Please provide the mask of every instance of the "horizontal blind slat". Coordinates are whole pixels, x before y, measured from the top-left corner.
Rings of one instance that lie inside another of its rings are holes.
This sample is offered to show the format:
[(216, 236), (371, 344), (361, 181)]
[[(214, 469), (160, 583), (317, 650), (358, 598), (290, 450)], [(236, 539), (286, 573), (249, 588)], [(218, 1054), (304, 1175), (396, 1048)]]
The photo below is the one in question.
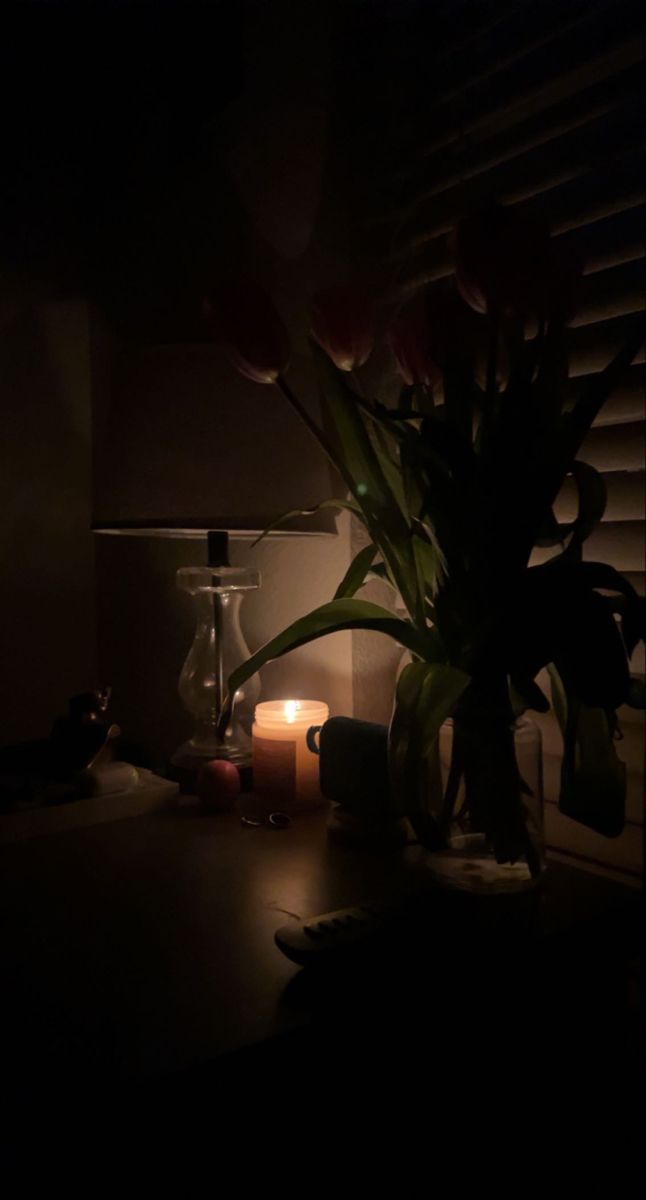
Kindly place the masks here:
[[(605, 368), (622, 348), (635, 328), (635, 317), (631, 315), (571, 330), (569, 336), (570, 358), (570, 377), (573, 379), (579, 376), (597, 373)], [(645, 362), (645, 350), (643, 345), (637, 352), (633, 361), (636, 366)]]
[(612, 214), (592, 223), (558, 234), (555, 239), (557, 245), (563, 244), (578, 255), (584, 266), (585, 275), (590, 275), (619, 265), (646, 258), (646, 209), (643, 204), (622, 212)]
[[(600, 411), (594, 423), (595, 428), (619, 424), (643, 421), (646, 419), (646, 371), (643, 363), (638, 363), (625, 373), (624, 379), (612, 393)], [(568, 402), (572, 402), (582, 394), (594, 376), (578, 376), (569, 382), (567, 390)]]
[(593, 426), (579, 451), (578, 458), (603, 472), (626, 471), (639, 471), (644, 469), (645, 443), (646, 429), (643, 422), (633, 422), (612, 426)]
[[(495, 88), (489, 86), (480, 103), (469, 105), (467, 118), (461, 123), (433, 120), (438, 132), (417, 148), (419, 155), (429, 158), (441, 151), (447, 151), (465, 132), (472, 137), (487, 138), (541, 114), (547, 109), (625, 70), (638, 61), (643, 52), (641, 39), (622, 36), (626, 30), (617, 30), (611, 44), (600, 42), (592, 53), (580, 55), (556, 73), (544, 59), (539, 67), (540, 55), (535, 55), (535, 63), (539, 68), (532, 78), (526, 73), (517, 72), (514, 80), (504, 76), (498, 64), (487, 72), (487, 80), (495, 80)], [(463, 113), (465, 101), (472, 99), (458, 83), (454, 93)], [(456, 59), (453, 55), (453, 79), (456, 79)], [(430, 120), (435, 109), (429, 108)], [(553, 30), (558, 36), (559, 29), (556, 25)]]
[[(620, 572), (638, 572), (642, 570), (646, 555), (646, 532), (643, 522), (607, 522), (597, 527), (583, 545), (583, 561), (603, 562), (613, 566)], [(530, 565), (539, 565), (554, 557), (558, 550), (554, 548), (536, 547), (531, 554)]]
[[(584, 84), (589, 77), (591, 60), (601, 57), (599, 47), (607, 52), (625, 43), (626, 25), (617, 19), (617, 6), (603, 3), (582, 4), (577, 0), (569, 0), (566, 20), (562, 5), (540, 32), (540, 20), (548, 16), (545, 0), (539, 7), (534, 6), (531, 23), (515, 29), (513, 22), (505, 23), (488, 46), (482, 42), (474, 47), (472, 54), (452, 55), (446, 67), (446, 78), (451, 87), (442, 94), (442, 74), (438, 63), (434, 64), (433, 76), (435, 95), (427, 105), (429, 122), (438, 130), (455, 129), (459, 115), (465, 112), (496, 113), (505, 108), (509, 111), (522, 106), (527, 94), (545, 85), (545, 80), (552, 77), (555, 91), (561, 79), (571, 88)], [(625, 22), (629, 22), (639, 5), (625, 1), (622, 7)]]
[[(622, 264), (646, 259), (646, 210), (643, 202), (639, 206), (607, 216), (587, 226), (582, 226), (558, 235), (555, 240), (575, 252), (583, 264), (585, 276), (608, 270)], [(409, 264), (399, 273), (400, 291), (402, 295), (425, 285), (437, 282), (452, 275), (454, 271), (453, 260), (448, 247), (446, 234), (419, 249), (411, 258)]]
[[(590, 165), (584, 173), (562, 183), (545, 194), (519, 202), (517, 211), (525, 217), (547, 220), (554, 235), (570, 231), (644, 204), (645, 189), (643, 156), (640, 142), (636, 142), (623, 151), (615, 153), (613, 148), (609, 148), (609, 159), (598, 166)], [(452, 228), (463, 207), (462, 198), (454, 196), (434, 206), (426, 221), (417, 221), (418, 229), (410, 221), (408, 225), (398, 224), (395, 235), (392, 257), (405, 259), (415, 251), (445, 236)], [(387, 216), (388, 225), (393, 225), (392, 213)]]
[(582, 280), (577, 310), (572, 322), (572, 328), (593, 324), (613, 318), (643, 311), (646, 306), (646, 259), (624, 264), (587, 276)]
[(596, 120), (582, 129), (577, 129), (469, 180), (465, 184), (459, 183), (428, 199), (414, 198), (408, 219), (402, 212), (400, 218), (407, 241), (414, 243), (428, 235), (429, 227), (441, 218), (445, 229), (463, 208), (466, 193), (472, 205), (482, 200), (496, 199), (503, 203), (520, 203), (548, 193), (595, 170), (611, 170), (613, 161), (624, 154), (641, 155), (644, 136), (642, 106), (631, 101)]
[(633, 56), (634, 66), (622, 76), (614, 79), (609, 83), (599, 84), (580, 95), (529, 121), (523, 121), (511, 134), (509, 129), (483, 142), (475, 141), (472, 132), (464, 135), (449, 155), (445, 150), (435, 159), (427, 160), (419, 166), (417, 180), (407, 180), (402, 190), (402, 204), (399, 215), (404, 216), (412, 194), (419, 205), (463, 183), (488, 173), (490, 180), (498, 172), (502, 182), (508, 177), (514, 182), (520, 164), (522, 169), (550, 161), (549, 147), (553, 147), (553, 157), (566, 157), (568, 147), (576, 144), (580, 151), (590, 144), (596, 148), (604, 129), (622, 121), (622, 114), (642, 105), (644, 93), (642, 56), (641, 47)]

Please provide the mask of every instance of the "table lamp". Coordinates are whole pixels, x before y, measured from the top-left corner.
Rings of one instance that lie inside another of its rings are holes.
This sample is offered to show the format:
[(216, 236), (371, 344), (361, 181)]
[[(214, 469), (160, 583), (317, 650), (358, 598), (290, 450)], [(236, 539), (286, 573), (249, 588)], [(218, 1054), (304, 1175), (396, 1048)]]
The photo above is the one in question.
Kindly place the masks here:
[[(158, 346), (122, 350), (112, 357), (110, 392), (96, 421), (94, 532), (104, 534), (200, 539), (194, 565), (177, 571), (177, 585), (196, 600), (196, 634), (179, 678), (179, 697), (196, 722), (192, 736), (172, 756), (171, 765), (186, 787), (204, 762), (221, 756), (245, 771), (251, 764), (251, 723), (260, 688), (257, 677), (236, 695), (233, 720), (224, 739), (217, 736), (216, 723), (229, 674), (249, 653), (240, 628), (240, 606), (246, 592), (261, 585), (258, 571), (229, 565), (229, 538), (254, 538), (282, 513), (314, 506), (334, 492), (329, 468), (319, 448), (275, 389), (255, 386), (233, 372), (215, 346), (198, 344)], [(328, 508), (309, 518), (293, 517), (272, 536), (321, 535), (336, 533), (334, 517)]]

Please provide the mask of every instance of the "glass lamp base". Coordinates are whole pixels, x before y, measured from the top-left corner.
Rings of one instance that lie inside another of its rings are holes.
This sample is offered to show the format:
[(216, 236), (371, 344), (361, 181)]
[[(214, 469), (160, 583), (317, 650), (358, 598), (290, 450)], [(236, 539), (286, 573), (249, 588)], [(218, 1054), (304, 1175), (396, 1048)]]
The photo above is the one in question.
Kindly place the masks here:
[(239, 617), (241, 603), (246, 593), (259, 587), (260, 580), (258, 572), (246, 568), (229, 566), (226, 554), (226, 534), (215, 532), (209, 533), (209, 566), (181, 568), (177, 574), (178, 586), (195, 600), (197, 621), (194, 639), (180, 676), (179, 693), (184, 706), (193, 716), (195, 722), (191, 738), (180, 746), (172, 756), (170, 770), (184, 791), (194, 791), (198, 773), (206, 763), (218, 758), (230, 762), (239, 769), (244, 786), (244, 773), (250, 773), (252, 757), (250, 730), (261, 684), (255, 675), (235, 692), (234, 713), (224, 736), (218, 736), (217, 724), (227, 693), (227, 681), (237, 666), (251, 655), (242, 634)]
[(223, 759), (232, 763), (237, 767), (250, 766), (252, 761), (251, 744), (251, 739), (246, 736), (241, 740), (223, 742), (214, 736), (212, 740), (194, 737), (181, 744), (173, 755), (171, 760), (172, 764), (184, 767), (194, 767), (199, 769), (206, 762), (216, 759)]
[(181, 792), (186, 795), (192, 795), (196, 793), (198, 775), (205, 764), (215, 759), (222, 759), (233, 763), (239, 771), (242, 791), (250, 790), (252, 784), (251, 755), (239, 747), (216, 745), (207, 747), (202, 744), (198, 745), (190, 738), (176, 750), (171, 759), (168, 770), (169, 777), (179, 784)]

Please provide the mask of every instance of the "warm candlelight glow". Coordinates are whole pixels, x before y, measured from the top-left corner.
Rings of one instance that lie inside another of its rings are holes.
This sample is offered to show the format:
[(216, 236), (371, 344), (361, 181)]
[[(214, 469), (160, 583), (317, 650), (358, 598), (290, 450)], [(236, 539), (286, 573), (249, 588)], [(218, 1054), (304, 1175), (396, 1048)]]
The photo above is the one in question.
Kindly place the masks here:
[(328, 708), (323, 702), (307, 700), (267, 701), (256, 706), (253, 730), (253, 760), (254, 792), (271, 806), (286, 811), (311, 807), (321, 803), (316, 735), (328, 717)]

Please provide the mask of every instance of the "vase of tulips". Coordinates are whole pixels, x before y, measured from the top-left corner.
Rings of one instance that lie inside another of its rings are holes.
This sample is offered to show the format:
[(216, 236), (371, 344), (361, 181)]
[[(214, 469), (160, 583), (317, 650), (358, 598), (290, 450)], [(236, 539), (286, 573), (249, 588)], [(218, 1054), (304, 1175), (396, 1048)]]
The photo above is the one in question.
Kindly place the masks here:
[[(398, 400), (388, 405), (363, 390), (356, 381), (376, 342), (375, 309), (356, 288), (336, 287), (319, 294), (312, 307), (311, 346), (320, 383), (321, 424), (316, 423), (288, 382), (288, 335), (269, 298), (255, 288), (214, 289), (206, 309), (215, 335), (245, 377), (278, 388), (344, 480), (345, 494), (320, 501), (351, 512), (365, 527), (370, 542), (356, 557), (328, 602), (292, 624), (232, 673), (220, 725), (229, 720), (237, 687), (269, 660), (336, 630), (366, 629), (390, 636), (407, 649), (411, 658), (398, 677), (389, 735), (389, 767), (393, 815), (408, 817), (420, 841), (436, 855), (452, 856), (457, 816), (495, 867), (530, 881), (539, 879), (543, 863), (536, 776), (522, 765), (518, 723), (532, 709), (543, 713), (553, 704), (563, 735), (560, 805), (565, 814), (608, 836), (618, 835), (624, 824), (625, 769), (616, 751), (619, 706), (644, 700), (629, 671), (629, 657), (644, 632), (644, 601), (610, 565), (583, 560), (583, 545), (605, 510), (603, 478), (577, 455), (592, 423), (639, 349), (641, 330), (577, 396), (568, 385), (568, 323), (575, 308), (581, 268), (540, 226), (526, 223), (510, 209), (492, 206), (463, 220), (452, 235), (456, 286), (440, 307), (422, 293), (389, 320), (385, 338), (402, 381)], [(401, 617), (356, 595), (371, 576), (388, 582), (402, 599), (407, 614)], [(569, 525), (558, 524), (552, 507), (565, 484), (578, 495), (578, 515)], [(529, 565), (536, 546), (553, 548), (547, 562)], [(550, 697), (536, 681), (544, 667), (550, 676)]]

